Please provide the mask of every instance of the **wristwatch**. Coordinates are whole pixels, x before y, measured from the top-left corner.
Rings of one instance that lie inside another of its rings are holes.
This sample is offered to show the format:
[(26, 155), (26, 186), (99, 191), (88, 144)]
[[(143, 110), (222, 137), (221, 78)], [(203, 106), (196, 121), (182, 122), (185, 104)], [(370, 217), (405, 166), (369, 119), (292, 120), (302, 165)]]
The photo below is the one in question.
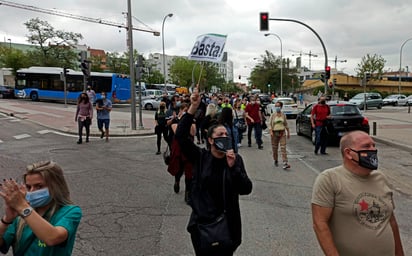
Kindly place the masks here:
[(20, 215), (22, 218), (28, 217), (31, 213), (32, 213), (33, 209), (32, 207), (28, 207), (24, 209), (23, 210)]

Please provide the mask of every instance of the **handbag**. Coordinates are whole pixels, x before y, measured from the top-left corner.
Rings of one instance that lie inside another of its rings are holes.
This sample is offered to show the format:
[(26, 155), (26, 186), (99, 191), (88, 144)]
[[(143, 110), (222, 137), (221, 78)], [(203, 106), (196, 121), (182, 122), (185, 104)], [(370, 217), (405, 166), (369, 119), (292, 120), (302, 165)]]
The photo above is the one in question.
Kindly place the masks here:
[(247, 127), (246, 122), (245, 124), (244, 120), (238, 118), (237, 112), (235, 109), (235, 113), (237, 122), (235, 125), (238, 129), (241, 133), (242, 132), (246, 131)]
[(223, 173), (223, 197), (224, 209), (222, 214), (221, 214), (210, 223), (198, 223), (197, 226), (199, 234), (200, 248), (203, 251), (207, 251), (219, 249), (228, 250), (232, 249), (234, 244), (230, 232), (228, 222), (226, 214), (225, 191), (225, 185), (226, 167)]
[(171, 159), (170, 152), (170, 148), (168, 144), (165, 151), (163, 154), (164, 163), (167, 165), (169, 165)]

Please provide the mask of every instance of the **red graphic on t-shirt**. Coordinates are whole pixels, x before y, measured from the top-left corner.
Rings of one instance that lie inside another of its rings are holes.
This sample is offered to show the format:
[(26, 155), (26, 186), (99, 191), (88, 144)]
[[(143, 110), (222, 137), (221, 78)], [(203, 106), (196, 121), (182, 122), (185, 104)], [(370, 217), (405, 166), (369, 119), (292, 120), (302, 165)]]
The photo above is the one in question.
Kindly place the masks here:
[(359, 204), (361, 208), (361, 211), (365, 211), (368, 210), (369, 204), (364, 200), (362, 200)]

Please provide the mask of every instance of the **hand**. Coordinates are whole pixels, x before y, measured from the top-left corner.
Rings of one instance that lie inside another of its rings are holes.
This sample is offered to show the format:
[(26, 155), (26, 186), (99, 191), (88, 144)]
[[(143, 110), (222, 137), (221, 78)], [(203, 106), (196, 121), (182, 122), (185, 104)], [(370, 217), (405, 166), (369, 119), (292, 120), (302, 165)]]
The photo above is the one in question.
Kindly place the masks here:
[(0, 196), (4, 199), (6, 206), (6, 214), (8, 219), (11, 218), (15, 218), (20, 209), (29, 206), (28, 202), (27, 202), (25, 197), (26, 193), (26, 189), (24, 185), (18, 184), (15, 180), (11, 179), (8, 180), (4, 179), (2, 185), (1, 183), (1, 187)]
[(227, 150), (226, 155), (227, 162), (229, 167), (233, 167), (235, 163), (236, 155), (237, 154), (235, 154), (233, 149), (229, 150)]

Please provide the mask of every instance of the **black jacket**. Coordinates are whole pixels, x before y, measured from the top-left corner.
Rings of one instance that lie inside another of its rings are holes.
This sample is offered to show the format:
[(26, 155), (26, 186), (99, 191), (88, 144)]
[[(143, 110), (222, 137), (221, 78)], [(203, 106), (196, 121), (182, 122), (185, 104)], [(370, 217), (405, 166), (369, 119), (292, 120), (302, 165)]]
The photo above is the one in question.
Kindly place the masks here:
[(245, 195), (251, 193), (252, 189), (252, 183), (248, 177), (245, 169), (242, 157), (236, 153), (236, 160), (234, 166), (229, 168), (226, 161), (226, 158), (218, 159), (213, 156), (210, 151), (196, 146), (189, 137), (189, 133), (193, 118), (193, 115), (187, 113), (183, 117), (180, 122), (176, 131), (176, 138), (180, 144), (181, 150), (193, 164), (193, 174), (191, 196), (191, 202), (192, 212), (187, 229), (192, 235), (196, 231), (195, 226), (198, 223), (210, 223), (223, 212), (223, 169), (226, 168), (225, 187), (225, 195), (226, 213), (231, 231), (232, 237), (237, 248), (241, 242), (241, 219), (239, 205), (239, 195)]

